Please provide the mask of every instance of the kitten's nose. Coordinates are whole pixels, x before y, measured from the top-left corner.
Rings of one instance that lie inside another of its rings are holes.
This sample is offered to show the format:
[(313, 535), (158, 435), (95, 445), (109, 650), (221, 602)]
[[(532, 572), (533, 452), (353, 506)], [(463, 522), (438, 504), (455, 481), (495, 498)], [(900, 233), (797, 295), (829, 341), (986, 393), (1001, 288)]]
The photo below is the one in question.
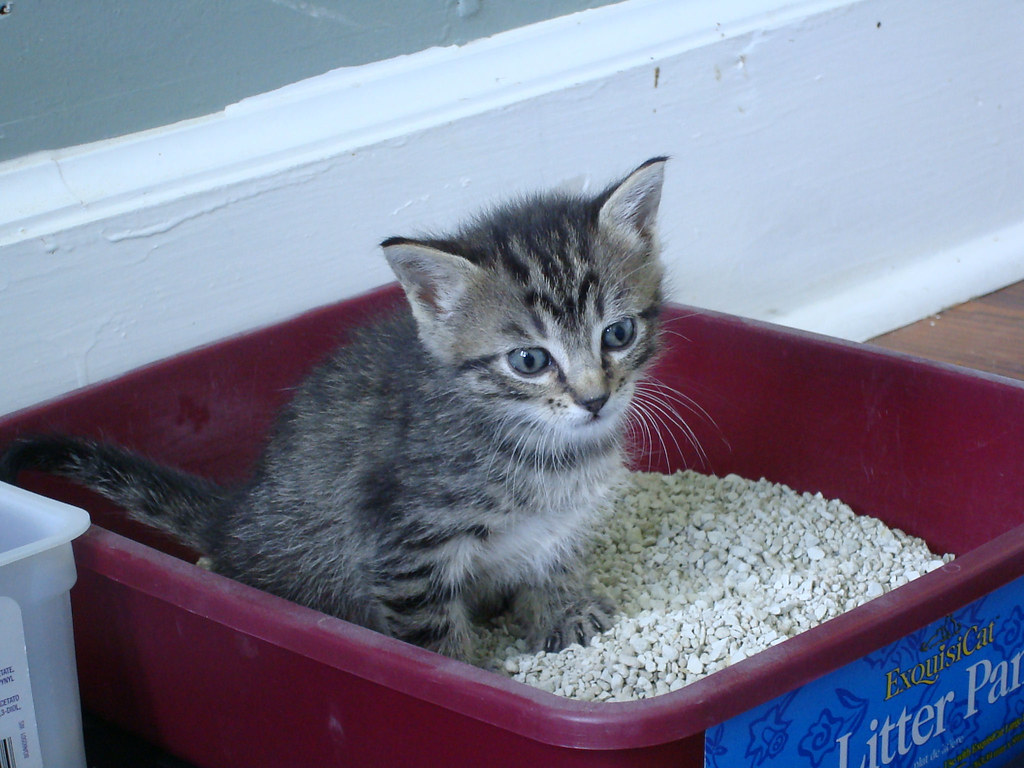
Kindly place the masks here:
[(578, 401), (580, 405), (592, 414), (597, 415), (609, 398), (609, 394), (604, 394), (600, 396), (586, 400)]

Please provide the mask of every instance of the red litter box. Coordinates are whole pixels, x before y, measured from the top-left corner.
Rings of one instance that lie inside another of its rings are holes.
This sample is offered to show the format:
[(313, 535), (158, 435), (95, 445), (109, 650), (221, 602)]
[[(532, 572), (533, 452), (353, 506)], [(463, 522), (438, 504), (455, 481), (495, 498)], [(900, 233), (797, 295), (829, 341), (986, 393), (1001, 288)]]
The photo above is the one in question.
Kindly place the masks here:
[[(693, 450), (681, 432), (657, 441), (658, 455), (638, 457), (638, 467), (668, 471), (681, 468), (770, 480), (831, 497), (926, 540), (934, 551), (956, 553), (956, 561), (801, 635), (673, 693), (629, 703), (587, 703), (564, 699), (354, 626), (212, 574), (190, 564), (192, 555), (158, 534), (130, 523), (105, 502), (60, 480), (25, 474), (26, 487), (88, 509), (95, 525), (73, 544), (80, 576), (71, 594), (83, 707), (202, 767), (367, 765), (700, 766), (706, 730), (864, 656), (1024, 575), (1024, 385), (1008, 380), (711, 312), (676, 308), (667, 311), (669, 345), (655, 377), (694, 398), (714, 421), (687, 415), (707, 458)], [(28, 432), (61, 431), (107, 438), (221, 482), (243, 479), (258, 453), (270, 421), (294, 384), (356, 324), (403, 299), (393, 286), (180, 356), (0, 420), (0, 445)]]

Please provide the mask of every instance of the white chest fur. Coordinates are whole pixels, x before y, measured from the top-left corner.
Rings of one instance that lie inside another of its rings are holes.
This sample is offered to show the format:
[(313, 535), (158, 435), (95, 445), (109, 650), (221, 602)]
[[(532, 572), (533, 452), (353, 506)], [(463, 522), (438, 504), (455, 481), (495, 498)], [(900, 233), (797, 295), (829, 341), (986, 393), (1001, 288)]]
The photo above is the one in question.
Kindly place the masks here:
[(537, 484), (532, 495), (537, 501), (536, 509), (519, 510), (502, 521), (492, 529), (492, 534), (476, 551), (476, 570), (496, 583), (541, 582), (559, 561), (580, 548), (606, 509), (609, 492), (622, 476), (621, 460), (616, 456), (600, 459), (575, 472), (554, 472), (539, 474), (532, 481)]

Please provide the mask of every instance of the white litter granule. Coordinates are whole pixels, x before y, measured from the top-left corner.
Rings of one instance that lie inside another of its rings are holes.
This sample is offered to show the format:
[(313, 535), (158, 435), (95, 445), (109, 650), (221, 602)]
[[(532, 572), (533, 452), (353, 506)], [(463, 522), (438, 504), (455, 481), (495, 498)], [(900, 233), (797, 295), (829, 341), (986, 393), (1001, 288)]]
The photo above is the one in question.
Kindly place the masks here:
[(843, 613), (952, 560), (952, 555), (937, 556), (921, 541), (870, 517), (856, 515), (846, 504), (765, 481), (749, 481), (734, 475), (718, 478), (687, 471), (670, 475), (633, 473), (593, 545), (588, 561), (600, 589), (614, 600), (620, 611), (613, 627), (584, 646), (574, 645), (558, 653), (531, 653), (499, 623), (480, 631), (481, 663), (522, 682), (571, 698), (592, 701), (618, 701), (640, 699), (672, 691)]

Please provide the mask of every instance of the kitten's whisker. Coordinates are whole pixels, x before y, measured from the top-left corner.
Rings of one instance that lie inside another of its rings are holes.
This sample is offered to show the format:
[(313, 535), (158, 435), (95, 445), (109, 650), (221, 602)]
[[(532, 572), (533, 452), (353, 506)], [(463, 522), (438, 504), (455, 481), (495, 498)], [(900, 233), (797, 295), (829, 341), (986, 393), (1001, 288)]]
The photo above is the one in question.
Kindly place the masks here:
[[(657, 438), (661, 448), (661, 455), (666, 459), (671, 455), (665, 439), (665, 431), (657, 415), (645, 409), (644, 416), (649, 424), (649, 428)], [(676, 450), (676, 454), (682, 455), (682, 449), (672, 433), (669, 433)], [(649, 461), (653, 461), (654, 455), (653, 450)]]
[[(651, 392), (647, 393), (651, 405), (666, 421), (666, 426), (674, 425), (680, 428), (687, 437), (689, 441), (701, 456), (702, 462), (706, 465), (707, 457), (694, 431), (678, 411), (671, 407), (671, 401), (659, 397)], [(688, 402), (684, 400), (681, 404), (688, 407)], [(662, 395), (666, 393), (658, 393)]]
[[(645, 423), (645, 427), (649, 433), (656, 437), (661, 449), (661, 456), (666, 457), (670, 455), (669, 449), (664, 437), (664, 433), (660, 426), (659, 422), (655, 416), (645, 409), (640, 412)], [(648, 456), (648, 465), (653, 467), (653, 462), (656, 455), (655, 445), (652, 438), (650, 452)], [(675, 442), (677, 453), (682, 454), (680, 447), (673, 437), (673, 442)]]
[(662, 444), (663, 450), (667, 450), (661, 436), (653, 423), (644, 406), (645, 402), (645, 393), (635, 389), (629, 408), (629, 427), (632, 433), (639, 431), (641, 441), (640, 450), (647, 452), (648, 469), (652, 466), (655, 452), (655, 436)]
[(644, 406), (644, 414), (650, 420), (651, 424), (661, 443), (665, 456), (669, 455), (668, 447), (665, 441), (665, 433), (671, 440), (678, 455), (683, 456), (684, 452), (675, 435), (675, 431), (671, 429), (667, 416), (669, 412), (654, 400), (649, 399), (645, 400), (641, 399)]
[(673, 336), (678, 338), (688, 343), (692, 343), (691, 339), (682, 333), (668, 328), (662, 327), (659, 331), (659, 336)]
[[(690, 399), (669, 387), (658, 384), (658, 388), (648, 389), (638, 386), (635, 397), (651, 418), (656, 418), (669, 432), (679, 451), (680, 447), (674, 436), (673, 426), (677, 427), (685, 436), (698, 455), (703, 467), (708, 465), (708, 458), (693, 429), (672, 406), (673, 401), (699, 415), (706, 413)], [(644, 384), (655, 383), (646, 380)]]
[(641, 454), (646, 454), (647, 466), (647, 472), (651, 471), (653, 466), (654, 446), (654, 436), (647, 421), (645, 413), (637, 401), (632, 400), (627, 413), (627, 427), (630, 435), (639, 434), (638, 440), (639, 444), (638, 448)]
[(657, 391), (657, 395), (663, 399), (677, 403), (692, 413), (704, 419), (716, 429), (720, 431), (719, 426), (707, 411), (693, 398), (670, 386), (654, 379), (645, 379), (638, 383), (638, 390), (646, 391), (653, 395), (654, 393), (644, 389), (644, 387), (652, 387)]
[(680, 322), (699, 315), (700, 313), (694, 310), (690, 310), (684, 314), (679, 314), (667, 319), (663, 321), (662, 326), (672, 323)]

